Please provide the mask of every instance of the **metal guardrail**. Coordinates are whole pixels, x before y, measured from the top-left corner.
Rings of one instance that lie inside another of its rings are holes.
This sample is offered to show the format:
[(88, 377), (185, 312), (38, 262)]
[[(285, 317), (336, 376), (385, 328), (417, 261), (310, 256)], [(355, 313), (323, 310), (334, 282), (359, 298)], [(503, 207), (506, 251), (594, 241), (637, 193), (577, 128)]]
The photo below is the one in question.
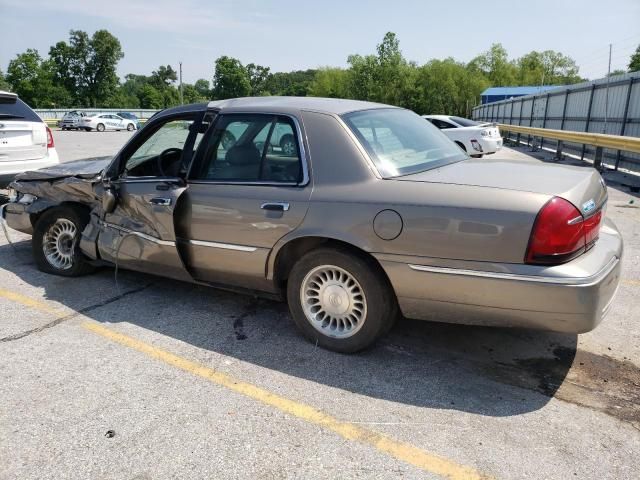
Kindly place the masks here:
[(552, 129), (529, 127), (507, 124), (497, 124), (501, 131), (509, 133), (518, 133), (518, 143), (520, 134), (525, 134), (533, 137), (546, 138), (558, 140), (556, 152), (556, 157), (559, 158), (562, 154), (563, 142), (567, 142), (595, 146), (596, 150), (594, 163), (594, 167), (600, 169), (602, 165), (603, 149), (605, 148), (636, 153), (640, 153), (640, 138), (615, 135)]
[(640, 153), (640, 137), (629, 137), (614, 135), (571, 131), (519, 126), (507, 124), (498, 124), (499, 128), (504, 131), (527, 134), (536, 137), (541, 137), (582, 144), (591, 145), (604, 148)]

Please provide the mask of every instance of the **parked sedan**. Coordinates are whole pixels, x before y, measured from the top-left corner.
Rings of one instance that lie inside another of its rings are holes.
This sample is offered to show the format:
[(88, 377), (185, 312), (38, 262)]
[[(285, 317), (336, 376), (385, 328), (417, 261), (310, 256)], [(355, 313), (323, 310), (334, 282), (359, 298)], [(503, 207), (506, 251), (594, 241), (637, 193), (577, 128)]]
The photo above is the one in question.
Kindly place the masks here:
[[(472, 159), (429, 122), (408, 110), (366, 102), (318, 98), (256, 97), (177, 107), (159, 113), (112, 159), (83, 161), (21, 176), (13, 183), (15, 201), (6, 206), (3, 216), (12, 228), (31, 234), (36, 265), (45, 272), (66, 276), (84, 275), (98, 265), (112, 265), (186, 281), (287, 299), (294, 321), (305, 336), (322, 347), (351, 353), (369, 346), (389, 329), (399, 312), (408, 317), (458, 323), (535, 328), (577, 333), (594, 329), (608, 311), (620, 278), (622, 239), (614, 224), (605, 217), (607, 191), (596, 169), (517, 161)], [(273, 131), (294, 138), (294, 153), (271, 147)], [(222, 145), (231, 131), (236, 141)]]
[(117, 112), (117, 115), (124, 119), (130, 120), (134, 122), (135, 124), (135, 128), (137, 129), (141, 128), (141, 126), (140, 119), (135, 115), (131, 113), (127, 112)]
[(88, 131), (95, 129), (99, 132), (103, 132), (106, 130), (116, 130), (118, 131), (123, 130), (132, 131), (136, 129), (136, 123), (135, 121), (123, 118), (115, 114), (101, 114), (84, 118), (82, 120), (82, 128)]
[(473, 157), (480, 158), (485, 154), (489, 155), (494, 153), (501, 149), (503, 142), (499, 130), (495, 124), (486, 123), (482, 123), (456, 116), (438, 115), (423, 115), (423, 117), (440, 129), (461, 148)]
[(51, 166), (59, 163), (58, 155), (55, 148), (53, 136), (51, 130), (35, 112), (15, 94), (0, 90), (0, 188), (6, 187), (14, 178), (16, 174), (30, 170)]

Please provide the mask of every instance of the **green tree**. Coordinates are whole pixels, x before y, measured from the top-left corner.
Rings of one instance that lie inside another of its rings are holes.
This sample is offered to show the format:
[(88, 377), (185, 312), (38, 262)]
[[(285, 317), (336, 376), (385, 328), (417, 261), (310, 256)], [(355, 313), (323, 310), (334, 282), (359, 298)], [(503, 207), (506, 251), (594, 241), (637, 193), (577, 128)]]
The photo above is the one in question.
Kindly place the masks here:
[(516, 84), (517, 71), (517, 67), (514, 63), (509, 61), (507, 51), (499, 42), (492, 45), (489, 50), (476, 57), (468, 64), (471, 71), (478, 71), (483, 73), (487, 78), (492, 86), (507, 86)]
[(141, 108), (152, 109), (158, 109), (163, 108), (164, 103), (164, 99), (161, 93), (155, 88), (151, 84), (146, 84), (142, 86), (142, 87), (138, 96)]
[(11, 88), (10, 84), (6, 80), (4, 75), (1, 69), (0, 70), (0, 90), (9, 91)]
[(270, 73), (270, 68), (255, 64), (251, 63), (245, 66), (248, 75), (251, 88), (251, 95), (257, 96), (262, 95), (268, 95), (269, 93), (265, 88), (266, 82), (269, 77)]
[(152, 72), (150, 80), (153, 86), (160, 90), (168, 87), (174, 84), (177, 80), (177, 72), (169, 65), (163, 66), (161, 65), (157, 70)]
[(636, 49), (634, 53), (632, 55), (629, 62), (628, 67), (629, 72), (631, 72), (640, 71), (640, 44)]
[(309, 86), (308, 93), (312, 96), (335, 98), (350, 98), (349, 83), (349, 72), (341, 68), (325, 67), (317, 70), (314, 79)]
[(519, 58), (516, 62), (518, 68), (517, 81), (518, 85), (540, 85), (543, 81), (545, 85), (561, 85), (577, 83), (583, 80), (578, 74), (578, 68), (574, 60), (557, 51), (547, 50), (542, 52), (534, 51), (528, 53)]
[(228, 56), (221, 56), (215, 62), (215, 68), (213, 80), (213, 96), (217, 99), (224, 99), (248, 96), (251, 92), (251, 85), (249, 75), (239, 60)]
[(211, 98), (210, 82), (205, 79), (198, 79), (193, 85), (200, 98), (204, 99), (203, 100)]
[(311, 84), (314, 80), (316, 73), (316, 69), (309, 69), (307, 70), (300, 70), (288, 72), (278, 72), (270, 74), (265, 83), (264, 89), (272, 95), (287, 96), (307, 96)]
[(74, 100), (78, 106), (107, 106), (108, 101), (112, 98), (118, 86), (119, 82), (116, 72), (118, 62), (124, 56), (121, 45), (118, 39), (106, 30), (98, 30), (91, 37), (85, 32), (77, 30), (70, 30), (69, 43), (62, 41), (50, 48), (49, 56), (54, 65), (54, 79), (68, 90), (74, 94)]
[(49, 108), (59, 106), (68, 106), (71, 102), (70, 96), (64, 87), (54, 84), (54, 67), (51, 61), (42, 59), (37, 50), (29, 49), (25, 52), (17, 55), (15, 59), (11, 60), (8, 67), (6, 81), (12, 86), (12, 90), (19, 95), (21, 99), (34, 108)]

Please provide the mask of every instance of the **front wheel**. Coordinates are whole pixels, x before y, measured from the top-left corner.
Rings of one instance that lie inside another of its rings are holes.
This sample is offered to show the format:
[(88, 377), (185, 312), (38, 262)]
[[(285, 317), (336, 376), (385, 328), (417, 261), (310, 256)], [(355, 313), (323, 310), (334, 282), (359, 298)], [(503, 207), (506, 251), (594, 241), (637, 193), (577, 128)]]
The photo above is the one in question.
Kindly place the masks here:
[(34, 256), (38, 269), (47, 273), (70, 277), (82, 275), (92, 271), (93, 267), (79, 249), (80, 235), (88, 223), (89, 215), (69, 207), (58, 207), (47, 211), (39, 218), (35, 226), (32, 241), (32, 247)]
[(295, 264), (290, 274), (287, 287), (287, 296), (290, 310), (294, 321), (303, 334), (312, 342), (330, 350), (345, 353), (353, 353), (369, 347), (390, 328), (397, 315), (396, 299), (393, 292), (378, 266), (368, 259), (342, 249), (324, 248), (309, 252)]

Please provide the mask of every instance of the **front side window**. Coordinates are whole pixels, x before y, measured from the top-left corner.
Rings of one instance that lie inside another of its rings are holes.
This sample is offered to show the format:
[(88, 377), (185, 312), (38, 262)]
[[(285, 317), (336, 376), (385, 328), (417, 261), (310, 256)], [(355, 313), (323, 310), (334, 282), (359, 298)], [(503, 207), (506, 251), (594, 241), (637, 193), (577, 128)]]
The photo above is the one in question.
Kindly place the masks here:
[(224, 116), (219, 119), (211, 136), (201, 164), (194, 168), (190, 179), (215, 181), (297, 183), (301, 180), (301, 156), (293, 121), (289, 117), (269, 115), (251, 115), (233, 114)]
[(391, 108), (381, 108), (350, 113), (343, 116), (344, 120), (368, 152), (383, 177), (387, 178), (411, 174), (445, 165), (466, 159), (467, 155), (454, 143), (423, 118), (408, 110)]
[(182, 163), (184, 149), (191, 135), (195, 137), (189, 157), (189, 160), (197, 148), (202, 135), (197, 133), (191, 128), (195, 118), (170, 120), (163, 124), (127, 156), (123, 174), (129, 177), (134, 176), (177, 176), (185, 167)]

